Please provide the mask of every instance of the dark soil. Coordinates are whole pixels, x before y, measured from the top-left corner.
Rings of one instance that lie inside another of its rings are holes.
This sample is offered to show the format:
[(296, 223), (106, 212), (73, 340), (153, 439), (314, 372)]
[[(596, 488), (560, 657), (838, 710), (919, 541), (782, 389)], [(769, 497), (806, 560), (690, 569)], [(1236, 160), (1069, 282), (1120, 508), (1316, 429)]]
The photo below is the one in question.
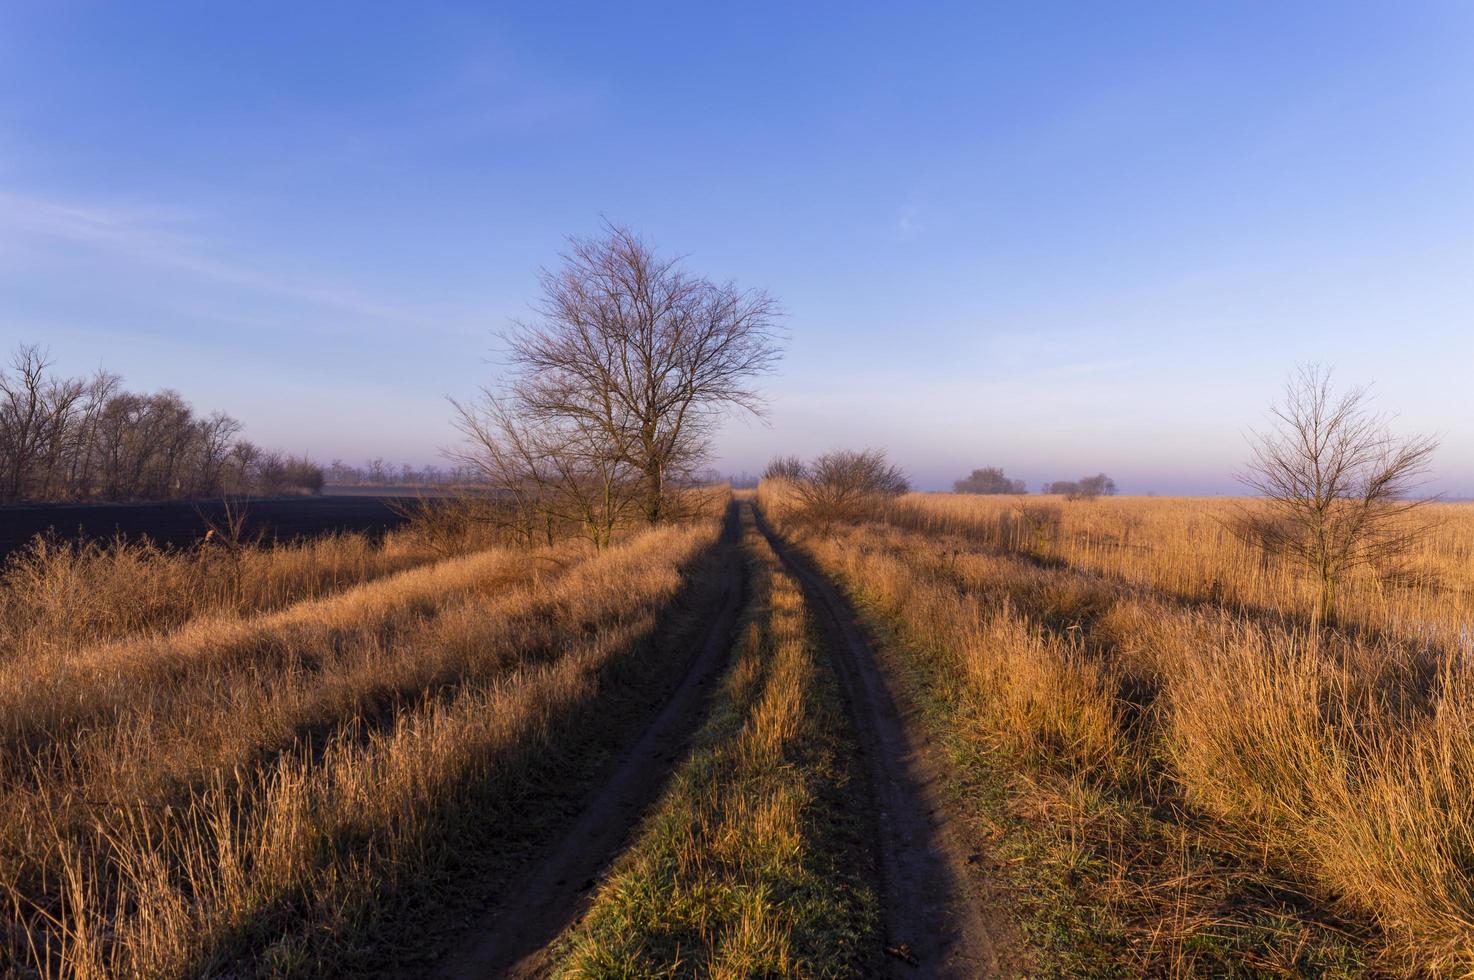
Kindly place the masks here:
[[(0, 508), (0, 560), (26, 545), (37, 534), (53, 533), (63, 540), (95, 540), (120, 536), (134, 541), (146, 537), (163, 546), (188, 547), (196, 543), (207, 531), (207, 520), (220, 520), (225, 506), (220, 500), (110, 504), (43, 504)], [(354, 495), (257, 499), (244, 502), (248, 534), (258, 534), (265, 540), (287, 540), (348, 531), (378, 534), (401, 525), (406, 519), (395, 507), (416, 505), (417, 499), (387, 496)]]

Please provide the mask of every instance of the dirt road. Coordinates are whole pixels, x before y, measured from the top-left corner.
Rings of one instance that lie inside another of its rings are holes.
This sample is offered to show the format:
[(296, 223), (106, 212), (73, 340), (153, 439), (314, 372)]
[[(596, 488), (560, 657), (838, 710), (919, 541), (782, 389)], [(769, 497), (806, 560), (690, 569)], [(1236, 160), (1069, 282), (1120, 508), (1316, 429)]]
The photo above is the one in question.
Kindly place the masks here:
[(749, 508), (758, 527), (801, 586), (814, 623), (840, 681), (860, 749), (866, 780), (858, 801), (870, 809), (884, 925), (885, 967), (895, 977), (979, 978), (1002, 975), (1008, 968), (998, 937), (1005, 935), (1002, 916), (988, 902), (951, 828), (953, 819), (939, 790), (946, 770), (927, 743), (842, 592), (769, 527), (753, 505), (744, 501), (732, 507), (724, 537), (722, 597), (685, 672), (664, 707), (631, 748), (610, 765), (569, 829), (546, 847), (461, 947), (442, 963), (436, 975), (447, 980), (543, 976), (549, 965), (549, 945), (580, 915), (597, 882), (679, 763), (707, 710), (711, 689), (728, 661), (744, 596), (744, 563), (736, 547), (739, 508)]
[(1002, 916), (989, 906), (969, 868), (940, 788), (946, 770), (939, 756), (926, 742), (893, 677), (884, 668), (847, 599), (834, 584), (770, 528), (758, 514), (758, 526), (801, 586), (841, 682), (865, 762), (874, 817), (887, 959), (892, 977), (980, 978), (1002, 975), (1006, 968), (999, 939), (1005, 932)]

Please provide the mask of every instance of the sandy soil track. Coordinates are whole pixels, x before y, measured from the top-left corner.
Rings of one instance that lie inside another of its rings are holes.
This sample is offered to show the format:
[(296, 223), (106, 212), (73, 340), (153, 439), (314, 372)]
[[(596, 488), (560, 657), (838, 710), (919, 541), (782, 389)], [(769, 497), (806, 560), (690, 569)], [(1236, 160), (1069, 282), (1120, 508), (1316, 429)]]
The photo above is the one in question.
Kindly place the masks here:
[(987, 904), (981, 883), (974, 877), (940, 789), (947, 770), (919, 732), (913, 716), (846, 599), (837, 586), (772, 530), (757, 512), (758, 527), (801, 586), (840, 679), (864, 760), (873, 812), (889, 975), (899, 977), (975, 978), (1005, 975), (1010, 968), (1001, 938), (1006, 932), (1001, 914)]
[(524, 874), (506, 891), (506, 897), (433, 974), (446, 980), (480, 980), (491, 977), (535, 977), (546, 972), (549, 945), (580, 913), (594, 889), (590, 887), (623, 846), (645, 810), (657, 798), (684, 755), (691, 737), (705, 716), (710, 694), (729, 659), (744, 598), (744, 563), (736, 547), (740, 530), (737, 504), (729, 510), (719, 547), (724, 571), (720, 597), (684, 673), (662, 709), (629, 749), (615, 758), (568, 830), (544, 848)]

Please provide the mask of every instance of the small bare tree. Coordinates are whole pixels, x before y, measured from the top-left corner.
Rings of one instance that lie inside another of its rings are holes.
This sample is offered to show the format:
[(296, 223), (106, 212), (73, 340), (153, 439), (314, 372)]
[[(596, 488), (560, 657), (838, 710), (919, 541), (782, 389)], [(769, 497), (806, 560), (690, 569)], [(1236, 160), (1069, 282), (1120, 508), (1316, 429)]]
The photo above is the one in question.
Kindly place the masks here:
[(1338, 587), (1347, 571), (1361, 566), (1380, 565), (1405, 554), (1432, 526), (1422, 509), (1430, 500), (1413, 496), (1422, 485), (1438, 441), (1428, 436), (1396, 437), (1389, 431), (1388, 416), (1371, 411), (1367, 389), (1358, 387), (1336, 396), (1328, 369), (1314, 365), (1301, 368), (1287, 384), (1283, 402), (1272, 407), (1273, 429), (1253, 433), (1253, 457), (1239, 479), (1264, 499), (1263, 509), (1243, 512), (1233, 527), (1248, 541), (1309, 568), (1319, 585), (1318, 618), (1325, 623), (1335, 619)]
[(854, 523), (871, 516), (886, 499), (904, 494), (909, 490), (909, 482), (901, 469), (888, 461), (884, 452), (877, 450), (839, 450), (823, 454), (804, 467), (800, 476), (791, 481), (801, 517), (825, 534), (835, 523)]

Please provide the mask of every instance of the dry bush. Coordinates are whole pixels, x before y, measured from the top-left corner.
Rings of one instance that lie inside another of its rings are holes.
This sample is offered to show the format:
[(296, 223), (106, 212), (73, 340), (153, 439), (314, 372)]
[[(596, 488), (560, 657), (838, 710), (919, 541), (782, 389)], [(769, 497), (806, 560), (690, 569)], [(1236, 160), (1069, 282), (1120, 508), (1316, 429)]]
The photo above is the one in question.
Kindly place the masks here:
[[(782, 511), (822, 533), (826, 533), (836, 525), (852, 524), (877, 515), (886, 502), (907, 492), (909, 485), (903, 470), (889, 462), (884, 452), (877, 450), (837, 450), (817, 456), (811, 463), (801, 465), (798, 477), (766, 481), (772, 484), (769, 495), (784, 497)], [(792, 459), (782, 462), (780, 469), (792, 469)]]
[(1013, 507), (1012, 511), (1002, 515), (1003, 526), (1000, 530), (1008, 538), (1041, 555), (1046, 555), (1058, 539), (1063, 522), (1062, 509), (1057, 505), (1040, 502), (1020, 502)]
[(494, 494), (465, 492), (441, 497), (422, 496), (412, 502), (393, 503), (390, 508), (406, 519), (398, 533), (419, 543), (438, 556), (447, 557), (485, 548), (514, 543), (529, 547), (549, 545), (568, 535), (568, 529), (555, 527), (551, 522), (530, 521), (511, 500), (500, 499)]

